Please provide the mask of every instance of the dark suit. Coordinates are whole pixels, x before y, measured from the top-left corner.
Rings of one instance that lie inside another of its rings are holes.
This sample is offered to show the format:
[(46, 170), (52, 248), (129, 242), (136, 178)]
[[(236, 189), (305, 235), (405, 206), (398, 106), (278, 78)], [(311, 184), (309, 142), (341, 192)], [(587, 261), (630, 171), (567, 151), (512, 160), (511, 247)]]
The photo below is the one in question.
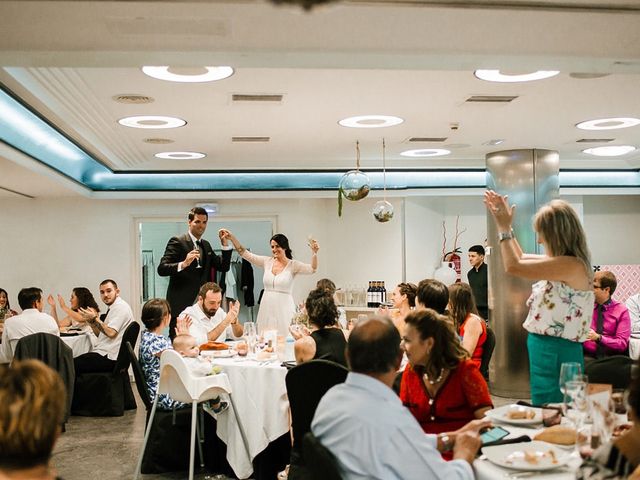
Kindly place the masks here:
[(176, 317), (187, 307), (195, 302), (200, 287), (205, 283), (211, 280), (211, 274), (212, 268), (224, 272), (229, 271), (232, 250), (223, 250), (221, 257), (216, 255), (208, 241), (201, 239), (201, 250), (200, 265), (204, 268), (197, 268), (198, 262), (195, 260), (188, 266), (178, 273), (178, 264), (186, 259), (188, 253), (196, 247), (187, 233), (183, 235), (171, 238), (168, 243), (158, 266), (157, 271), (160, 276), (170, 276), (166, 298), (170, 305), (172, 313), (172, 317), (170, 325), (170, 335), (172, 339), (175, 335)]

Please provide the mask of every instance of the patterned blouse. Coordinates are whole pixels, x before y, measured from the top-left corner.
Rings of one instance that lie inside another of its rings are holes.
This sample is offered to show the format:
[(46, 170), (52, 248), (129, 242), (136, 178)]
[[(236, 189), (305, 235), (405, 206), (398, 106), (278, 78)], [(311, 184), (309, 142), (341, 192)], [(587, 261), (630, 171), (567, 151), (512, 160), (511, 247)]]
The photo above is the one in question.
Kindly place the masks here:
[(523, 326), (527, 331), (537, 334), (563, 338), (575, 342), (584, 342), (588, 335), (595, 298), (592, 290), (586, 291), (576, 290), (562, 282), (542, 280), (534, 284), (527, 305), (530, 309)]
[[(146, 382), (149, 395), (152, 402), (154, 401), (159, 384), (160, 372), (160, 353), (165, 350), (173, 348), (171, 342), (167, 337), (146, 330), (142, 333), (139, 350), (139, 360)], [(183, 403), (172, 400), (167, 394), (160, 394), (158, 400), (158, 408), (162, 410), (170, 410), (187, 406)]]

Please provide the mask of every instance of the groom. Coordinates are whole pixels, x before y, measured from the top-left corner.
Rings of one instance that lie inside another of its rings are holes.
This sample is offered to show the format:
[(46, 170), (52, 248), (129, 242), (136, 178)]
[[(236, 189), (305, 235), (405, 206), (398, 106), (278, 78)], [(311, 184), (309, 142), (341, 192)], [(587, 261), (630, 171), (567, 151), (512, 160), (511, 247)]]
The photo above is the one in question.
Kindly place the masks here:
[(209, 242), (202, 238), (207, 226), (208, 216), (207, 211), (200, 207), (195, 207), (188, 213), (188, 232), (180, 236), (171, 237), (167, 245), (164, 254), (158, 266), (157, 271), (160, 276), (170, 276), (166, 298), (170, 305), (172, 314), (170, 325), (170, 336), (173, 340), (175, 336), (176, 317), (187, 307), (193, 305), (201, 286), (208, 281), (216, 281), (212, 276), (212, 270), (224, 272), (229, 271), (232, 248), (228, 244), (228, 240), (219, 234), (223, 249), (221, 257), (215, 254)]

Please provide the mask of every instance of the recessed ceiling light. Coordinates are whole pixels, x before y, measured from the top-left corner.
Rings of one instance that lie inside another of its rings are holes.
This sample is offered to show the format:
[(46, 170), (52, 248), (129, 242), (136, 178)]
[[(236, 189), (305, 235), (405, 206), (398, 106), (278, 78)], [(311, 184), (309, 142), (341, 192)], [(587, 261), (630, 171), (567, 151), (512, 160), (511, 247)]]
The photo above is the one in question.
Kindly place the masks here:
[(590, 148), (583, 150), (583, 152), (589, 154), (597, 156), (621, 156), (636, 150), (636, 147), (628, 145), (622, 146), (603, 146)]
[(343, 119), (338, 122), (341, 126), (353, 128), (380, 128), (394, 126), (403, 123), (403, 119), (395, 116), (379, 115), (364, 115), (360, 116), (356, 116)]
[(476, 70), (474, 74), (477, 78), (488, 81), (508, 83), (517, 82), (523, 82), (539, 80), (552, 77), (560, 73), (557, 71), (538, 71), (526, 74), (518, 74), (514, 75), (504, 74), (499, 70)]
[(195, 152), (173, 151), (175, 152), (163, 152), (153, 155), (158, 158), (164, 159), (185, 160), (200, 159), (206, 157), (206, 154)]
[(126, 117), (118, 120), (118, 123), (124, 126), (136, 128), (151, 129), (160, 129), (177, 128), (185, 125), (187, 122), (179, 118), (166, 116), (145, 115), (141, 116), (136, 116)]
[(412, 150), (408, 150), (400, 153), (401, 156), (410, 157), (429, 157), (442, 156), (450, 154), (450, 150), (444, 149), (416, 149)]
[(575, 127), (585, 130), (607, 130), (625, 128), (631, 127), (640, 124), (640, 119), (620, 117), (618, 118), (608, 118), (591, 120), (579, 123)]
[[(157, 79), (176, 82), (191, 83), (197, 83), (215, 81), (227, 78), (234, 73), (233, 67), (227, 66), (210, 66), (193, 69), (182, 69), (174, 68), (172, 72), (169, 66), (144, 66), (142, 69), (143, 73)], [(175, 73), (176, 70), (191, 73)]]

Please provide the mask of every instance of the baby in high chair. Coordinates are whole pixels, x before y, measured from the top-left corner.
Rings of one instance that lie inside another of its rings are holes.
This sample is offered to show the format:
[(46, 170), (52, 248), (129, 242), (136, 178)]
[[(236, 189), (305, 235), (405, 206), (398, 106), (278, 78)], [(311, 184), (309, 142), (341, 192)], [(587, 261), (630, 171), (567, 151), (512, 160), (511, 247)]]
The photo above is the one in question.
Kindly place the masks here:
[[(206, 376), (222, 372), (219, 366), (214, 366), (207, 358), (198, 356), (200, 352), (195, 337), (189, 334), (182, 334), (176, 336), (173, 341), (173, 346), (174, 350), (182, 355), (187, 366), (194, 376)], [(219, 396), (210, 401), (210, 406), (215, 414), (223, 413), (228, 407), (228, 403), (221, 400)]]

